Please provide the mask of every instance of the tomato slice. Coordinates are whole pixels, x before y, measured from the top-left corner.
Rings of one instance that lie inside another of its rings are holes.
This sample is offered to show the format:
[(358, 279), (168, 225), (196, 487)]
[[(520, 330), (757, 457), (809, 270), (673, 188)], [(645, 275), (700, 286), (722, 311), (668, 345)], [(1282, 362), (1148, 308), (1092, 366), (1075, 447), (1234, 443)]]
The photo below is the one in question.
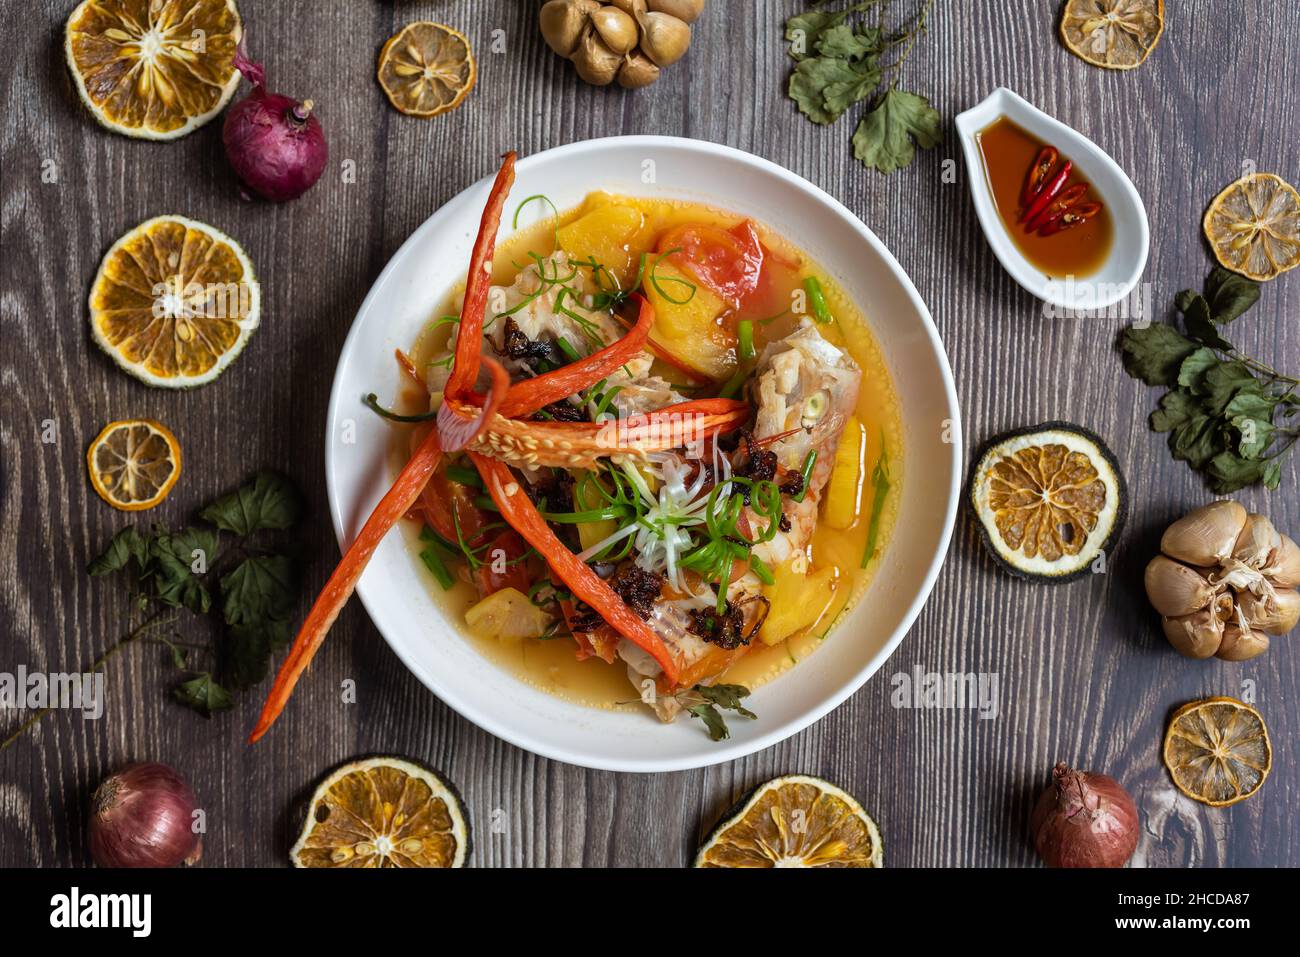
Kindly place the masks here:
[(747, 220), (728, 230), (702, 223), (683, 224), (667, 231), (660, 238), (658, 250), (676, 264), (686, 269), (704, 285), (737, 308), (757, 287), (762, 273), (765, 250), (752, 223)]
[(490, 521), (487, 514), (474, 503), (475, 490), (460, 483), (452, 481), (446, 477), (447, 460), (444, 456), (422, 492), (418, 502), (419, 512), (426, 523), (443, 538), (452, 543), (457, 543), (457, 527), (466, 543), (472, 546), (479, 545), (483, 527)]
[(528, 561), (520, 560), (529, 547), (519, 534), (512, 529), (506, 528), (495, 535), (480, 554), (483, 564), (474, 570), (473, 579), (481, 598), (511, 586), (526, 595), (533, 584), (533, 576)]

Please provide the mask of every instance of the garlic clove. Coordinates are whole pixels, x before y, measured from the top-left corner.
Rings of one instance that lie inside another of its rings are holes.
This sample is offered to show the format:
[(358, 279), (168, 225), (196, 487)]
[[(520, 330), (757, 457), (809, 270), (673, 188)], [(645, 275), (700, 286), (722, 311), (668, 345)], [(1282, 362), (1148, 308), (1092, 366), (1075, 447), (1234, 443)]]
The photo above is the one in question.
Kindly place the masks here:
[(617, 75), (618, 83), (625, 88), (634, 89), (648, 86), (657, 81), (661, 72), (659, 66), (639, 51), (635, 51), (626, 58)]
[(1219, 649), (1223, 639), (1224, 624), (1210, 607), (1190, 615), (1163, 618), (1162, 623), (1166, 638), (1179, 653), (1189, 658), (1202, 659), (1212, 657)]
[(693, 23), (703, 12), (705, 0), (645, 0), (646, 5), (650, 11), (665, 13), (674, 17), (688, 24)]
[(1268, 650), (1270, 640), (1267, 635), (1255, 630), (1243, 630), (1236, 622), (1229, 622), (1224, 628), (1223, 640), (1216, 654), (1219, 659), (1233, 661), (1244, 661), (1262, 654)]
[(598, 0), (549, 0), (542, 7), (539, 14), (540, 29), (545, 40), (554, 52), (567, 59), (574, 55), (578, 47), (588, 16), (602, 7)]
[(1238, 596), (1237, 607), (1246, 624), (1250, 629), (1264, 632), (1273, 635), (1283, 635), (1292, 630), (1300, 620), (1300, 593), (1291, 588), (1260, 596), (1249, 592)]
[(632, 16), (638, 20), (647, 12), (646, 0), (608, 0), (608, 3), (619, 10)]
[(646, 55), (661, 67), (668, 67), (684, 56), (691, 42), (691, 28), (683, 21), (666, 13), (649, 12), (638, 18), (642, 29), (641, 48)]
[(631, 15), (613, 7), (605, 7), (591, 14), (591, 22), (604, 42), (612, 51), (621, 56), (627, 54), (636, 47), (639, 35), (637, 22)]
[(1272, 558), (1260, 571), (1280, 588), (1293, 588), (1300, 585), (1300, 546), (1286, 535), (1279, 535), (1280, 543)]
[(1192, 565), (1205, 566), (1217, 565), (1232, 555), (1234, 548), (1247, 520), (1246, 508), (1231, 500), (1220, 500), (1191, 512), (1169, 526), (1162, 537), (1160, 545), (1161, 551), (1173, 558)]
[(578, 74), (583, 80), (593, 85), (602, 86), (612, 83), (623, 61), (621, 57), (615, 53), (601, 40), (594, 27), (589, 25), (580, 39), (577, 50), (572, 59)]
[(1281, 545), (1281, 536), (1268, 518), (1259, 514), (1252, 513), (1247, 516), (1246, 523), (1238, 537), (1233, 550), (1232, 557), (1255, 569), (1262, 569), (1270, 560)]
[(1207, 608), (1215, 598), (1215, 588), (1207, 579), (1191, 568), (1162, 555), (1157, 555), (1147, 566), (1144, 577), (1147, 594), (1152, 605), (1162, 616), (1171, 617), (1186, 616)]

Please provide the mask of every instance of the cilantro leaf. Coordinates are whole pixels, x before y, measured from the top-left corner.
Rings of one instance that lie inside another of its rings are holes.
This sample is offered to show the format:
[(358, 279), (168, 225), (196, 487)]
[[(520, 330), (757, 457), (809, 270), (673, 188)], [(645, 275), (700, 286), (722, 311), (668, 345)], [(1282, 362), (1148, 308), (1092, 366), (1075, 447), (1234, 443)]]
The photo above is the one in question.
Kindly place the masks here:
[(292, 560), (282, 555), (266, 555), (247, 558), (221, 580), (222, 612), (227, 625), (220, 647), (221, 674), (223, 679), (238, 689), (261, 682), (265, 676), (272, 653), (286, 646), (289, 638), (289, 618), (293, 611), (297, 595), (297, 568)]
[(1231, 322), (1253, 307), (1260, 297), (1260, 284), (1245, 277), (1221, 267), (1216, 267), (1208, 276), (1204, 284), (1204, 297), (1209, 303), (1214, 322), (1224, 324)]
[(880, 32), (876, 29), (856, 29), (846, 24), (840, 23), (825, 30), (816, 41), (817, 52), (823, 57), (832, 57), (851, 59), (868, 56), (878, 52), (880, 48)]
[(755, 714), (742, 706), (740, 702), (751, 693), (746, 686), (735, 684), (724, 684), (708, 686), (698, 684), (682, 695), (689, 714), (702, 720), (712, 740), (719, 741), (730, 737), (729, 730), (719, 709), (732, 711), (744, 717), (755, 718)]
[(932, 108), (926, 98), (900, 90), (895, 87), (890, 89), (872, 110), (862, 120), (852, 138), (856, 157), (867, 166), (887, 174), (910, 164), (915, 157), (915, 146), (927, 149), (938, 144), (942, 139), (940, 114)]
[(800, 110), (814, 122), (825, 125), (835, 121), (850, 107), (870, 94), (880, 82), (880, 71), (870, 63), (857, 63), (837, 58), (818, 57), (802, 60), (791, 75), (789, 83), (789, 94), (796, 102)]
[(150, 542), (151, 574), (157, 599), (171, 607), (184, 607), (197, 614), (207, 613), (211, 606), (211, 595), (198, 576), (205, 573), (217, 558), (218, 542), (216, 534), (210, 530), (190, 527), (171, 534), (161, 529)]
[(88, 573), (93, 576), (102, 576), (123, 570), (133, 558), (139, 571), (143, 571), (147, 566), (149, 558), (149, 544), (132, 524), (120, 530), (113, 538), (104, 552), (91, 561), (88, 566)]
[(1199, 391), (1204, 373), (1221, 361), (1217, 354), (1210, 347), (1200, 347), (1186, 357), (1179, 367), (1177, 375), (1177, 384), (1194, 392)]
[(1182, 313), (1185, 327), (1190, 337), (1212, 348), (1230, 352), (1233, 346), (1220, 336), (1212, 318), (1209, 303), (1204, 297), (1185, 289), (1180, 295), (1181, 304), (1177, 305)]
[(287, 618), (292, 611), (296, 597), (296, 569), (292, 560), (282, 555), (266, 555), (247, 558), (220, 580), (223, 616), (228, 625), (254, 625), (265, 618)]
[(275, 472), (263, 471), (257, 473), (236, 490), (212, 502), (200, 512), (200, 517), (221, 529), (246, 537), (262, 529), (288, 529), (299, 521), (302, 511), (302, 498), (295, 485), (287, 477)]
[(233, 704), (230, 694), (219, 684), (215, 681), (210, 673), (203, 672), (175, 687), (173, 694), (177, 701), (201, 714), (209, 719), (215, 712), (231, 708)]
[(1197, 350), (1197, 345), (1166, 323), (1157, 323), (1144, 327), (1130, 326), (1121, 333), (1120, 342), (1124, 365), (1129, 374), (1152, 386), (1174, 386), (1178, 381), (1180, 367), (1186, 358)]

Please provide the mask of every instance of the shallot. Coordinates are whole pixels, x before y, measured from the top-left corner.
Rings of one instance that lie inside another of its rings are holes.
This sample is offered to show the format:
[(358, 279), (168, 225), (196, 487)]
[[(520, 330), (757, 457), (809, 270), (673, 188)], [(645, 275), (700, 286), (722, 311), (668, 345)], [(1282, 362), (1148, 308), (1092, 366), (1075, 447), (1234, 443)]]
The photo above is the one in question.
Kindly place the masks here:
[(1036, 851), (1050, 867), (1122, 867), (1135, 851), (1139, 834), (1138, 812), (1132, 798), (1115, 779), (1100, 773), (1075, 771), (1062, 761), (1053, 768), (1052, 783), (1041, 795), (1032, 813), (1031, 830)]
[(196, 801), (191, 788), (178, 772), (161, 763), (134, 763), (109, 776), (97, 787), (92, 800), (92, 814), (88, 830), (90, 851), (95, 863), (102, 867), (173, 867), (181, 863), (192, 864), (201, 857), (202, 839), (196, 828)]
[(301, 101), (266, 91), (264, 67), (247, 59), (241, 45), (234, 64), (253, 85), (253, 91), (230, 108), (224, 123), (223, 140), (228, 160), (241, 181), (249, 190), (270, 201), (281, 202), (299, 197), (319, 179), (327, 163), (328, 149), (320, 122), (312, 112), (314, 103), (310, 100)]

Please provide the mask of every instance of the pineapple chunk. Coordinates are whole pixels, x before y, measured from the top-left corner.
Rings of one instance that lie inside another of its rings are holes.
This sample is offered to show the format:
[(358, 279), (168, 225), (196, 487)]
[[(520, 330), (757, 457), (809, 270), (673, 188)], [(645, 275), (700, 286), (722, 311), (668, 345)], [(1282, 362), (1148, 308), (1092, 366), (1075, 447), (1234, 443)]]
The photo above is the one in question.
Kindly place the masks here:
[(764, 592), (770, 603), (770, 610), (758, 635), (766, 645), (775, 645), (817, 623), (833, 600), (836, 587), (837, 571), (834, 567), (826, 567), (810, 575), (805, 568), (796, 572), (796, 562), (804, 561), (800, 555), (773, 569), (774, 584), (765, 587)]
[(823, 520), (829, 527), (841, 530), (851, 529), (858, 521), (865, 470), (865, 432), (856, 416), (849, 416), (840, 438), (831, 475), (827, 485), (823, 509)]
[(614, 203), (598, 206), (558, 230), (559, 247), (573, 259), (594, 261), (604, 266), (618, 281), (621, 288), (625, 288), (636, 279), (642, 254), (649, 252), (653, 245), (654, 235), (642, 211), (631, 206)]
[[(599, 521), (577, 523), (577, 530), (581, 546), (584, 551), (613, 534), (618, 528), (617, 522), (611, 518)], [(593, 490), (584, 491), (583, 479), (587, 473), (583, 470), (570, 470), (575, 483), (573, 491), (574, 506), (575, 510), (581, 511), (599, 508), (603, 504), (598, 493)]]
[(466, 611), (465, 620), (470, 629), (478, 636), (506, 641), (519, 641), (524, 639), (542, 637), (552, 622), (552, 617), (536, 605), (524, 594), (512, 587), (507, 587), (487, 596)]
[(719, 381), (727, 380), (735, 370), (737, 361), (735, 336), (717, 322), (726, 307), (724, 300), (665, 259), (654, 265), (655, 257), (649, 257), (647, 271), (653, 264), (656, 283), (647, 275), (643, 282), (643, 287), (655, 312), (655, 321), (650, 338), (668, 353), (688, 367)]

